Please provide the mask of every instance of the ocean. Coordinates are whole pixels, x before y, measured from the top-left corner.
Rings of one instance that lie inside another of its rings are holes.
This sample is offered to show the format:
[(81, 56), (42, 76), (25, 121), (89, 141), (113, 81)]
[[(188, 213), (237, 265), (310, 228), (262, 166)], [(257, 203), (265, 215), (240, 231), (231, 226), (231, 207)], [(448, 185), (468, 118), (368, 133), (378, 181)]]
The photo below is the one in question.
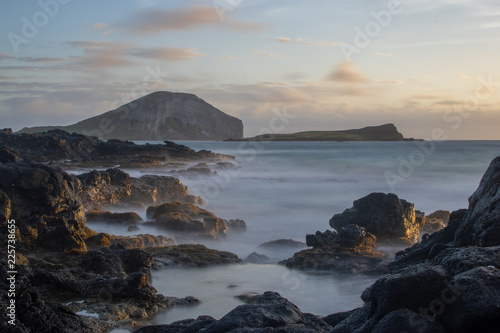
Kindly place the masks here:
[[(492, 159), (500, 154), (500, 141), (349, 142), (224, 142), (190, 141), (177, 143), (184, 144), (196, 150), (204, 149), (236, 156), (235, 169), (217, 171), (217, 175), (194, 179), (179, 177), (183, 183), (189, 187), (191, 194), (202, 196), (206, 202), (204, 208), (225, 219), (244, 219), (249, 229), (242, 234), (229, 234), (227, 240), (214, 242), (202, 242), (209, 247), (233, 252), (244, 258), (254, 251), (269, 256), (273, 263), (292, 256), (294, 250), (271, 251), (257, 247), (261, 243), (278, 239), (292, 239), (305, 242), (305, 234), (329, 229), (328, 220), (334, 215), (352, 206), (353, 201), (374, 192), (393, 193), (414, 204), (416, 209), (428, 214), (441, 209), (452, 211), (468, 206), (468, 198), (476, 189), (482, 176)], [(307, 272), (293, 271), (276, 264), (237, 264), (205, 268), (171, 268), (155, 271), (152, 284), (162, 294), (179, 297), (193, 296), (203, 301), (199, 306), (179, 307), (159, 315), (153, 319), (155, 323), (166, 323), (205, 314), (219, 318), (242, 302), (233, 296), (250, 292), (278, 291), (305, 312), (322, 315), (349, 310), (362, 305), (361, 292), (376, 280), (378, 276), (346, 275), (330, 272)], [(126, 229), (116, 230), (105, 226), (88, 224), (94, 230), (127, 235)], [(125, 170), (133, 176), (148, 174), (149, 170)], [(143, 228), (140, 232), (158, 233), (157, 230)], [(144, 217), (146, 212), (137, 212)]]

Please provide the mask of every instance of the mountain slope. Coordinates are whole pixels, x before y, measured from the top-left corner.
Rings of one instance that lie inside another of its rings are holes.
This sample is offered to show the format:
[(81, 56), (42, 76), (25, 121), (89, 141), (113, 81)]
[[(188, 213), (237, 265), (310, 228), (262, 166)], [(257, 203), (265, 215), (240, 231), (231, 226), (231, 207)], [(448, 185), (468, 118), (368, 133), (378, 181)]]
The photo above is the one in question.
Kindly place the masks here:
[(97, 136), (101, 139), (141, 140), (214, 140), (237, 139), (243, 138), (243, 126), (242, 121), (224, 113), (198, 97), (192, 94), (158, 91), (142, 97), (113, 110), (68, 126), (58, 126), (23, 128), (19, 133), (26, 133), (43, 132), (55, 128), (87, 135)]

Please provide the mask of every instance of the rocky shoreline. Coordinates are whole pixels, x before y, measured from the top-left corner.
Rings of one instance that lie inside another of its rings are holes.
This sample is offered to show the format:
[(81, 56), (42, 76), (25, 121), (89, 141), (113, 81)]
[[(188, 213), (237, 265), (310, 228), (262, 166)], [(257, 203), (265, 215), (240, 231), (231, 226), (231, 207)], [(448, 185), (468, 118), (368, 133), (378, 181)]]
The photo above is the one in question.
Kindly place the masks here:
[[(172, 176), (146, 176), (135, 178), (118, 168), (95, 170), (75, 176), (58, 167), (98, 165), (103, 166), (108, 163), (153, 166), (149, 157), (165, 156), (165, 160), (184, 163), (231, 160), (228, 156), (204, 151), (198, 153), (186, 147), (173, 144), (141, 146), (117, 140), (104, 141), (58, 130), (43, 134), (13, 134), (5, 130), (0, 135), (0, 243), (6, 249), (11, 234), (16, 243), (16, 326), (0, 321), (1, 332), (107, 332), (115, 328), (148, 332), (331, 332), (496, 332), (500, 308), (500, 156), (492, 161), (477, 190), (469, 199), (469, 208), (450, 213), (440, 211), (426, 216), (409, 203), (393, 194), (373, 193), (354, 202), (352, 207), (330, 218), (331, 229), (306, 236), (306, 243), (283, 239), (262, 244), (260, 248), (296, 248), (297, 254), (281, 263), (293, 269), (316, 270), (336, 270), (344, 273), (385, 274), (360, 295), (365, 304), (360, 308), (323, 317), (305, 313), (277, 293), (271, 291), (245, 298), (247, 304), (240, 305), (218, 320), (206, 315), (165, 325), (147, 325), (147, 318), (176, 306), (198, 305), (199, 300), (187, 294), (184, 298), (164, 296), (151, 286), (152, 270), (173, 267), (205, 267), (210, 265), (239, 264), (242, 260), (232, 253), (215, 250), (196, 244), (176, 245), (179, 241), (209, 239), (214, 241), (225, 239), (227, 230), (244, 231), (247, 226), (243, 220), (225, 220), (197, 206), (202, 200), (189, 194), (188, 188)], [(86, 221), (98, 221), (131, 230), (146, 225), (168, 232), (173, 238), (145, 234), (122, 236), (95, 232), (86, 225)], [(133, 212), (116, 213), (111, 210), (131, 206), (146, 210), (147, 222)], [(394, 259), (379, 250), (386, 245), (411, 247), (397, 253)], [(4, 309), (9, 305), (9, 284), (4, 284), (0, 290), (0, 303)], [(0, 259), (0, 278), (5, 282), (11, 271), (5, 256)], [(255, 252), (251, 260), (267, 260)], [(206, 173), (205, 166), (199, 165), (197, 172)]]

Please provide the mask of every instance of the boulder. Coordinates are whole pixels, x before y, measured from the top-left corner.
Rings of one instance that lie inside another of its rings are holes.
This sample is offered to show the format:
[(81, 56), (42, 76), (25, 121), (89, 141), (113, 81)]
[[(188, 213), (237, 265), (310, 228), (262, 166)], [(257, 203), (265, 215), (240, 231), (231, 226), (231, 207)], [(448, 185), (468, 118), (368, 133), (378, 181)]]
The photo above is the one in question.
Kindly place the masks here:
[(440, 230), (444, 228), (448, 224), (451, 212), (443, 210), (438, 210), (427, 216), (426, 217), (425, 224), (421, 230), (422, 233), (427, 233), (431, 234)]
[(323, 233), (318, 231), (313, 235), (306, 235), (307, 246), (313, 246), (313, 249), (303, 250), (294, 254), (292, 258), (280, 262), (288, 267), (302, 269), (335, 270), (347, 273), (357, 273), (378, 274), (387, 272), (387, 268), (385, 264), (386, 255), (375, 251), (375, 236), (365, 231), (365, 229), (355, 225), (346, 225), (348, 226), (339, 228), (339, 233), (329, 230)]
[(0, 164), (3, 163), (11, 163), (20, 161), (21, 159), (19, 156), (19, 152), (7, 146), (4, 146), (0, 148)]
[(137, 178), (131, 177), (125, 172), (117, 168), (114, 168), (103, 171), (94, 171), (76, 176), (80, 180), (79, 195), (81, 201), (85, 208), (89, 209), (106, 206), (111, 207), (129, 206), (133, 204), (140, 206), (146, 206), (175, 200), (203, 204), (203, 199), (193, 196), (189, 194), (189, 189), (181, 183), (179, 179), (173, 177), (148, 175)]
[(230, 220), (226, 222), (227, 228), (228, 226), (229, 231), (234, 232), (243, 232), (247, 230), (247, 226), (245, 221), (240, 219), (230, 219)]
[(147, 222), (148, 225), (153, 225), (165, 230), (175, 233), (189, 233), (203, 237), (208, 237), (216, 239), (225, 237), (227, 227), (225, 222), (214, 214), (189, 203), (173, 202), (164, 204), (157, 206), (152, 206), (147, 209), (147, 217), (153, 219), (153, 222)]
[(350, 224), (355, 224), (366, 229), (366, 231), (371, 233), (376, 236), (379, 243), (413, 244), (419, 241), (420, 229), (423, 225), (421, 221), (416, 220), (414, 205), (404, 200), (398, 198), (395, 194), (372, 193), (355, 201), (352, 208), (347, 209), (343, 213), (334, 215), (329, 222), (331, 227), (337, 230)]
[(86, 250), (85, 239), (93, 233), (85, 226), (85, 218), (84, 211), (77, 194), (78, 185), (74, 177), (61, 170), (42, 165), (29, 162), (18, 162), (0, 165), (0, 205), (2, 216), (0, 217), (2, 234), (6, 235), (6, 222), (9, 218), (15, 220), (17, 232), (17, 245), (32, 250), (39, 248), (57, 251)]
[(247, 256), (244, 260), (244, 262), (252, 263), (257, 264), (269, 263), (270, 262), (270, 258), (267, 256), (263, 254), (260, 254), (256, 252), (253, 252)]

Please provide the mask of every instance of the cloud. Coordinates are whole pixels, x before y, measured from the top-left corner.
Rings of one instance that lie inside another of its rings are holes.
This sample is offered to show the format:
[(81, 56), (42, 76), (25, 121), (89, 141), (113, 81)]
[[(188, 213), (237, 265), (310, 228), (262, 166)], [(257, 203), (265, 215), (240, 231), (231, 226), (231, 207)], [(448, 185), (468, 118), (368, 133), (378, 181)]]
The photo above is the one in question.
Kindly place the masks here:
[(165, 47), (160, 48), (138, 48), (132, 51), (132, 55), (145, 58), (161, 60), (178, 61), (192, 60), (205, 55), (202, 53), (198, 52), (196, 48), (181, 48)]
[(0, 53), (0, 61), (2, 61), (6, 59), (15, 59), (15, 57)]
[(395, 54), (391, 53), (386, 53), (376, 52), (375, 55), (382, 56), (392, 56)]
[(455, 76), (458, 78), (468, 79), (470, 77), (467, 75), (460, 74)]
[(346, 83), (359, 83), (370, 82), (362, 73), (355, 69), (353, 63), (349, 61), (344, 61), (339, 63), (332, 73), (328, 77), (329, 80), (334, 81)]
[(300, 38), (294, 39), (287, 37), (278, 37), (274, 39), (272, 40), (274, 40), (284, 44), (295, 43), (304, 45), (319, 46), (338, 46), (342, 43), (338, 42), (334, 42), (314, 41), (310, 41)]
[(225, 56), (223, 57), (219, 57), (218, 60), (228, 61), (229, 60), (236, 60), (239, 58), (237, 57), (229, 56)]
[(54, 63), (68, 61), (68, 59), (53, 57), (19, 57), (21, 58), (17, 58), (17, 60), (25, 62), (38, 63)]
[(74, 48), (78, 48), (83, 50), (84, 55), (73, 58), (84, 68), (97, 69), (116, 68), (129, 66), (135, 63), (125, 58), (124, 57), (131, 48), (131, 44), (109, 42), (107, 41), (91, 41), (81, 40), (79, 41), (74, 41), (66, 42), (66, 44)]
[(378, 83), (385, 84), (404, 84), (404, 81), (400, 80), (390, 80), (388, 81), (381, 81)]
[(263, 50), (255, 50), (251, 52), (253, 54), (265, 57), (279, 59), (283, 59), (283, 58), (271, 52)]
[(120, 24), (119, 26), (136, 34), (143, 35), (147, 35), (156, 34), (168, 31), (190, 30), (191, 29), (209, 26), (214, 26), (222, 29), (236, 31), (250, 31), (262, 29), (263, 25), (258, 23), (245, 21), (235, 20), (228, 18), (221, 20), (214, 7), (204, 6), (199, 6), (186, 9), (164, 10), (150, 10), (140, 12), (127, 21)]
[(110, 28), (110, 27), (108, 24), (104, 23), (96, 23), (87, 31), (98, 31), (102, 33), (104, 35), (108, 35), (114, 32), (114, 30)]

